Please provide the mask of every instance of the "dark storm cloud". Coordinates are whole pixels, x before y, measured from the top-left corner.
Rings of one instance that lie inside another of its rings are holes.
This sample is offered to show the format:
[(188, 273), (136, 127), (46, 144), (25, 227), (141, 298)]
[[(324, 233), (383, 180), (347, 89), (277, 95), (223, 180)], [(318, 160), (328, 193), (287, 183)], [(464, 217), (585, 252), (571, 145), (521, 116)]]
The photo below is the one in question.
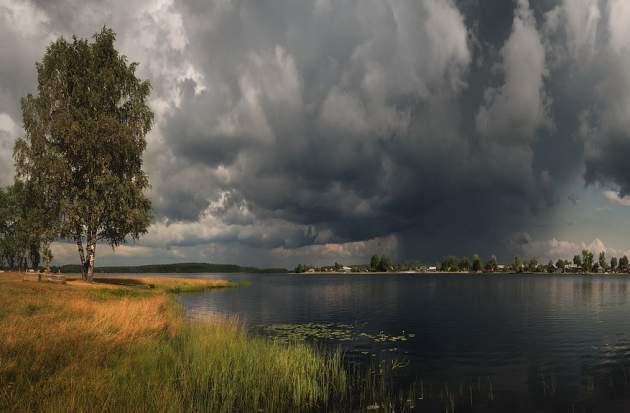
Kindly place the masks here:
[(556, 203), (560, 189), (586, 167), (586, 182), (612, 185), (626, 193), (630, 190), (630, 172), (627, 167), (630, 109), (630, 57), (623, 20), (628, 7), (624, 1), (477, 0), (153, 1), (68, 2), (25, 2), (29, 9), (8, 2), (13, 21), (23, 20), (18, 13), (33, 17), (21, 28), (2, 24), (0, 42), (20, 44), (23, 52), (8, 47), (0, 71), (0, 109), (19, 124), (18, 98), (33, 88), (33, 65), (46, 43), (59, 34), (87, 36), (106, 23), (118, 31), (120, 48), (140, 64), (140, 74), (152, 81), (157, 122), (144, 160), (153, 185), (151, 195), (157, 218), (147, 238), (146, 245), (215, 246), (243, 247), (243, 254), (278, 248), (287, 260), (291, 249), (350, 242), (355, 254), (395, 235), (399, 241), (385, 243), (403, 258), (433, 258), (449, 252), (512, 255), (519, 234)]
[[(549, 47), (554, 57), (552, 72), (553, 78), (550, 88), (557, 102), (554, 109), (560, 130), (555, 134), (556, 142), (563, 142), (564, 153), (558, 150), (552, 152), (571, 154), (573, 159), (584, 157), (586, 170), (584, 176), (587, 184), (597, 183), (618, 189), (622, 195), (630, 192), (630, 174), (626, 160), (630, 152), (630, 138), (628, 118), (630, 111), (630, 49), (628, 25), (630, 14), (630, 3), (617, 0), (603, 1), (581, 0), (575, 3), (567, 1), (548, 12), (546, 24), (549, 37)], [(583, 141), (583, 145), (572, 145), (570, 139)]]
[[(194, 64), (202, 71), (207, 89), (198, 94), (184, 92), (181, 106), (168, 118), (164, 131), (169, 147), (179, 158), (206, 168), (225, 168), (230, 178), (221, 185), (208, 173), (197, 177), (208, 182), (205, 194), (210, 202), (219, 190), (232, 190), (247, 203), (253, 214), (260, 219), (277, 218), (328, 233), (327, 241), (342, 242), (360, 240), (407, 230), (412, 239), (439, 224), (441, 231), (430, 231), (433, 239), (472, 223), (506, 222), (543, 205), (553, 182), (546, 171), (532, 169), (534, 134), (547, 124), (545, 95), (541, 88), (545, 67), (544, 49), (526, 1), (516, 10), (511, 6), (501, 32), (472, 31), (465, 23), (469, 18), (449, 1), (409, 2), (274, 2), (201, 4), (182, 3)], [(469, 85), (471, 69), (478, 57), (472, 45), (473, 35), (483, 45), (492, 44), (498, 61), (478, 63), (495, 68), (482, 84)], [(525, 72), (529, 79), (516, 79), (513, 73), (532, 56), (528, 46), (536, 53), (536, 65)], [(472, 86), (478, 89), (478, 96), (463, 104), (463, 97)], [(477, 116), (485, 117), (481, 132), (470, 128)], [(191, 218), (190, 211), (169, 210), (164, 213)], [(512, 19), (521, 28), (512, 32)], [(510, 40), (511, 47), (503, 52), (503, 44)], [(536, 92), (523, 97), (522, 89)], [(472, 234), (461, 242), (473, 242)]]

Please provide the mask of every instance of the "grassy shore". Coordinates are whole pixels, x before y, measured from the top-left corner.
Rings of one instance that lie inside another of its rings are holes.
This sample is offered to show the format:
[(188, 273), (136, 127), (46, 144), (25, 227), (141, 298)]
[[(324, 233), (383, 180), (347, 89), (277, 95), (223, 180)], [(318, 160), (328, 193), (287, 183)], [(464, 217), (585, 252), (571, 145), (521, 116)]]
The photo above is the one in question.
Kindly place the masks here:
[(0, 274), (0, 411), (109, 411), (113, 412), (166, 411), (172, 412), (195, 411), (227, 412), (342, 411), (374, 409), (384, 411), (396, 408), (380, 382), (356, 379), (347, 372), (340, 353), (325, 354), (305, 344), (279, 344), (263, 338), (248, 336), (236, 319), (217, 317), (193, 322), (185, 321), (178, 306), (169, 293), (231, 286), (230, 282), (215, 280), (196, 280), (163, 278), (101, 279), (92, 285), (75, 279), (64, 285), (22, 280), (21, 274)]

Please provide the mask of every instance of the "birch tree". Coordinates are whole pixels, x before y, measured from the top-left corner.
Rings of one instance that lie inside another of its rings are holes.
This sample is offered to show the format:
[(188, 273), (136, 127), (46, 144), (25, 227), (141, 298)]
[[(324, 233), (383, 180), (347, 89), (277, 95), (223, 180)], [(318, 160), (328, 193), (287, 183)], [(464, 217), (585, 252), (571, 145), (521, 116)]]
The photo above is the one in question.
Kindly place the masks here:
[(71, 42), (60, 38), (49, 45), (41, 62), (37, 63), (37, 92), (21, 99), (25, 136), (17, 141), (14, 150), (17, 179), (32, 183), (45, 194), (58, 213), (58, 236), (76, 243), (84, 279), (91, 281), (93, 277), (97, 243), (107, 243), (113, 248), (130, 239), (136, 239), (147, 230), (150, 220), (150, 202), (144, 194), (149, 186), (148, 178), (142, 168), (142, 155), (146, 146), (146, 135), (152, 127), (153, 114), (147, 104), (151, 87), (149, 82), (136, 77), (137, 63), (131, 63), (114, 48), (115, 32), (105, 27), (90, 40), (73, 37)]

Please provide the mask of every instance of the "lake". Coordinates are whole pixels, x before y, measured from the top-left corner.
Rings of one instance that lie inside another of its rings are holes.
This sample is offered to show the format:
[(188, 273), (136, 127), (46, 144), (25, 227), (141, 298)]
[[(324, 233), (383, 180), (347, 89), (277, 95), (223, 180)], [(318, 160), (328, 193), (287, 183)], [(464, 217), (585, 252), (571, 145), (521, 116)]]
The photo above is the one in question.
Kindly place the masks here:
[(306, 340), (326, 348), (342, 348), (350, 362), (363, 366), (388, 366), (394, 387), (403, 389), (412, 384), (416, 386), (418, 411), (451, 411), (490, 412), (514, 411), (523, 412), (586, 412), (630, 411), (630, 276), (495, 275), (483, 276), (457, 275), (196, 275), (252, 282), (248, 287), (179, 296), (187, 314), (194, 317), (210, 313), (237, 314), (252, 333), (266, 335), (281, 341)]

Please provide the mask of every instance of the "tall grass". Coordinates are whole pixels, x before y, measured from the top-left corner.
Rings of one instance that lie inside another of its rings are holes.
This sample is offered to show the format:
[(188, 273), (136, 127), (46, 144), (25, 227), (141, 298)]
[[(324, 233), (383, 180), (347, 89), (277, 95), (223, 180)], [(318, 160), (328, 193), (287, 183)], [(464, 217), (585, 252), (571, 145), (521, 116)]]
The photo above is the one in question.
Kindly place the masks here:
[(365, 410), (368, 406), (383, 411), (394, 409), (383, 386), (347, 371), (340, 352), (324, 352), (304, 344), (281, 344), (262, 338), (248, 336), (236, 319), (218, 317), (197, 321), (185, 321), (177, 304), (164, 292), (175, 288), (176, 280), (151, 289), (118, 285), (88, 285), (78, 281), (63, 285), (21, 281), (17, 276), (3, 274), (0, 279), (0, 411), (88, 411), (111, 412), (161, 411), (176, 412), (272, 412)]
[[(258, 411), (299, 411), (326, 407), (332, 395), (345, 392), (346, 376), (338, 353), (326, 359), (305, 345), (281, 346), (262, 339), (247, 337), (240, 328), (228, 323), (220, 322), (212, 324), (198, 324), (186, 326), (172, 339), (165, 342), (156, 342), (138, 347), (131, 358), (127, 358), (114, 369), (115, 394), (119, 396), (113, 404), (114, 410), (132, 410), (205, 411), (211, 412)], [(128, 405), (131, 400), (138, 400), (139, 404)], [(143, 383), (140, 389), (135, 383)]]

